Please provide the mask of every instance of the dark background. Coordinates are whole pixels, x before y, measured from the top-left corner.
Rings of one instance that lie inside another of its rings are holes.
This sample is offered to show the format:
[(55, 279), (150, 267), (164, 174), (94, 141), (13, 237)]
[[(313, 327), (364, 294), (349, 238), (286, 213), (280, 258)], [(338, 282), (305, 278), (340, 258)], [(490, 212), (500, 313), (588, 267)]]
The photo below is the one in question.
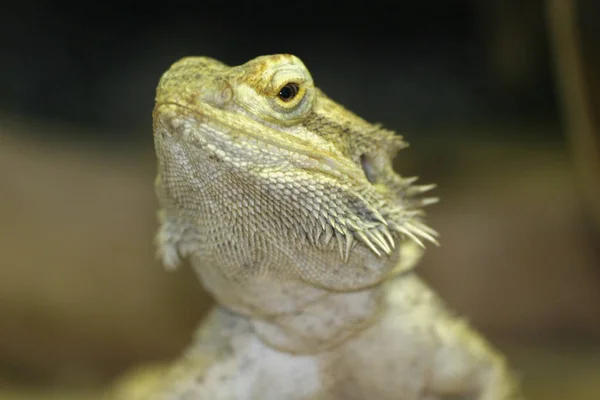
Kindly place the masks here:
[(0, 103), (6, 111), (104, 128), (115, 135), (111, 140), (148, 128), (154, 87), (160, 74), (176, 59), (191, 54), (211, 56), (230, 64), (240, 64), (258, 55), (284, 52), (298, 55), (312, 71), (317, 83), (349, 107), (372, 119), (417, 132), (437, 127), (441, 122), (458, 124), (492, 120), (504, 123), (541, 121), (556, 123), (558, 112), (541, 2), (422, 1), (418, 2), (371, 1), (348, 4), (310, 0), (299, 2), (270, 1), (252, 2), (197, 1), (186, 4), (159, 5), (123, 2), (95, 4), (21, 3), (19, 9), (4, 14), (1, 35), (4, 42), (0, 81)]
[[(600, 3), (593, 0), (562, 2), (576, 5), (577, 57), (557, 50), (568, 16), (552, 25), (548, 6), (560, 0), (372, 1), (367, 2), (297, 1), (155, 3), (122, 1), (101, 3), (15, 2), (0, 8), (0, 389), (0, 399), (94, 399), (122, 373), (140, 367), (140, 382), (183, 350), (210, 301), (188, 267), (168, 275), (153, 258), (156, 203), (153, 192), (154, 166), (151, 125), (154, 91), (160, 75), (176, 60), (187, 55), (206, 55), (235, 66), (259, 55), (284, 52), (299, 55), (327, 95), (368, 120), (401, 132), (412, 145), (398, 156), (398, 171), (438, 183), (441, 203), (431, 208), (429, 223), (441, 233), (442, 248), (431, 248), (420, 266), (421, 275), (452, 305), (503, 350), (523, 377), (528, 399), (596, 399), (600, 397), (600, 284), (598, 130), (600, 111)], [(585, 94), (573, 90), (572, 74), (560, 61), (578, 58)]]

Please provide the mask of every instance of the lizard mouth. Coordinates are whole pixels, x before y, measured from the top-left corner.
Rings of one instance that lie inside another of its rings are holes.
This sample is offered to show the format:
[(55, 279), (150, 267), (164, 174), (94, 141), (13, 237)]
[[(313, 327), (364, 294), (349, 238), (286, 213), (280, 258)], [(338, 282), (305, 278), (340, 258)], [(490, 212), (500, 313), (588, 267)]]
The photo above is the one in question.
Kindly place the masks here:
[[(191, 114), (196, 121), (205, 126), (202, 134), (220, 141), (226, 135), (227, 141), (232, 142), (231, 138), (236, 137), (247, 142), (263, 151), (274, 153), (286, 152), (295, 155), (288, 158), (300, 168), (322, 173), (337, 178), (350, 179), (354, 181), (366, 179), (363, 170), (341, 155), (329, 150), (318, 147), (310, 141), (259, 122), (249, 117), (236, 114), (236, 118), (232, 118), (232, 113), (207, 104), (192, 107), (175, 102), (162, 102), (156, 104), (154, 111), (154, 117), (163, 127), (169, 131), (168, 125), (174, 125), (173, 120), (187, 116), (181, 114), (181, 110), (185, 110), (187, 115)], [(175, 113), (173, 108), (179, 109)]]

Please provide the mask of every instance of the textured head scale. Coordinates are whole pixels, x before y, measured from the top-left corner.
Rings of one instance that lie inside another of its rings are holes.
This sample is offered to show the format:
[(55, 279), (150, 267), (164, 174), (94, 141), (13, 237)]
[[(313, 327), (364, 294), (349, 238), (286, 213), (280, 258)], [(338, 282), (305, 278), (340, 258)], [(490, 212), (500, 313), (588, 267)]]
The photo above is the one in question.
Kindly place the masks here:
[[(314, 85), (312, 77), (302, 62), (293, 55), (261, 56), (240, 66), (230, 67), (210, 58), (196, 57), (181, 59), (163, 75), (157, 90), (154, 124), (156, 150), (159, 162), (158, 194), (165, 214), (162, 242), (173, 249), (162, 253), (180, 256), (195, 253), (221, 266), (227, 275), (239, 279), (250, 279), (266, 268), (290, 279), (299, 279), (337, 290), (348, 290), (371, 285), (386, 278), (398, 263), (401, 253), (399, 243), (434, 241), (435, 233), (421, 222), (421, 207), (432, 200), (418, 199), (415, 195), (431, 187), (413, 185), (414, 180), (404, 179), (393, 171), (391, 159), (405, 144), (400, 136), (367, 122), (331, 100)], [(169, 220), (177, 220), (177, 226), (187, 226), (185, 232), (169, 232)]]

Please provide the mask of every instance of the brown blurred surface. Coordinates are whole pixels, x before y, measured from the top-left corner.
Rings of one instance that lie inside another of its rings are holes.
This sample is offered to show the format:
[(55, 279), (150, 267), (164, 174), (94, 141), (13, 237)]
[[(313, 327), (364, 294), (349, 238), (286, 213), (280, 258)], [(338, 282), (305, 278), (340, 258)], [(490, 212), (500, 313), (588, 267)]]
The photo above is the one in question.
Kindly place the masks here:
[[(444, 166), (430, 165), (429, 175), (441, 184), (437, 191), (442, 201), (429, 210), (429, 220), (441, 235), (441, 248), (433, 248), (425, 255), (421, 268), (423, 275), (451, 305), (467, 314), (478, 327), (499, 338), (537, 341), (574, 338), (600, 342), (600, 239), (590, 223), (590, 217), (582, 208), (566, 152), (556, 144), (548, 143), (494, 141), (436, 146), (453, 155), (449, 158), (420, 153), (421, 164), (433, 159), (444, 160)], [(437, 166), (446, 176), (434, 171)], [(420, 165), (420, 170), (427, 170), (426, 165)]]
[(0, 332), (0, 370), (17, 380), (46, 382), (82, 380), (103, 381), (139, 360), (168, 358), (183, 348), (208, 301), (189, 268), (169, 275), (154, 259), (153, 236), (156, 208), (153, 190), (152, 151), (121, 153), (91, 146), (77, 146), (70, 143), (34, 141), (28, 135), (32, 129), (52, 129), (51, 125), (26, 128), (14, 121), (2, 120), (0, 142), (0, 255), (0, 314), (3, 320)]
[[(172, 359), (183, 349), (209, 300), (188, 267), (167, 274), (153, 258), (152, 236), (156, 227), (152, 147), (118, 152), (113, 149), (31, 139), (30, 132), (37, 129), (66, 129), (60, 126), (27, 124), (4, 118), (0, 140), (0, 222), (0, 314), (3, 320), (0, 332), (0, 369), (7, 387), (24, 388), (0, 393), (0, 399), (95, 398), (97, 391), (132, 366)], [(530, 399), (597, 399), (600, 394), (600, 317), (598, 244), (586, 227), (564, 151), (558, 146), (491, 141), (463, 143), (459, 141), (433, 142), (401, 152), (397, 169), (408, 172), (421, 171), (425, 181), (437, 181), (442, 202), (430, 208), (430, 224), (440, 231), (442, 247), (430, 249), (421, 266), (421, 273), (455, 309), (464, 314), (506, 352), (521, 372)]]

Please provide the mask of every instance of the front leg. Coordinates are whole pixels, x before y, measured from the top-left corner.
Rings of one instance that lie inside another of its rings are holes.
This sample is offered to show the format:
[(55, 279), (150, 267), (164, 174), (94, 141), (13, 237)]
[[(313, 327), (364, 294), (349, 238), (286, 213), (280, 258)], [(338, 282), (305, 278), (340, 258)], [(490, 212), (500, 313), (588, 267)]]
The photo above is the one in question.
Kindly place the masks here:
[[(415, 276), (409, 276), (404, 285), (399, 284), (397, 290), (406, 290), (409, 294), (405, 299), (414, 302), (413, 323), (414, 334), (418, 334), (417, 328), (422, 322), (421, 334), (430, 336), (432, 348), (432, 358), (424, 384), (424, 393), (428, 393), (432, 399), (489, 400), (516, 400), (521, 398), (518, 392), (516, 383), (503, 356), (499, 353), (463, 319), (452, 315), (427, 285)], [(391, 298), (402, 298), (401, 292)]]
[(328, 361), (328, 372), (335, 382), (331, 388), (335, 399), (423, 400), (521, 400), (516, 385), (503, 357), (497, 352), (463, 320), (452, 315), (434, 293), (412, 272), (386, 283), (385, 310), (377, 323), (346, 344)]
[(140, 368), (129, 373), (122, 379), (104, 396), (103, 400), (194, 400), (198, 399), (233, 400), (239, 399), (232, 393), (228, 393), (229, 383), (235, 379), (237, 370), (231, 348), (231, 339), (243, 333), (248, 324), (243, 320), (231, 317), (216, 307), (205, 317), (199, 327), (193, 344), (179, 359), (169, 366), (164, 365)]
[(436, 330), (439, 341), (439, 346), (434, 354), (429, 378), (426, 382), (426, 391), (432, 394), (432, 398), (475, 400), (516, 400), (521, 398), (517, 390), (517, 386), (504, 358), (498, 353), (476, 332), (464, 321), (449, 318), (442, 318), (437, 323)]
[(284, 353), (269, 347), (258, 338), (247, 319), (227, 311), (217, 306), (201, 324), (195, 341), (186, 352), (159, 381), (152, 385), (152, 390), (146, 391), (147, 395), (136, 398), (120, 398), (117, 400), (331, 400), (323, 397), (318, 357), (310, 355), (303, 356)]

